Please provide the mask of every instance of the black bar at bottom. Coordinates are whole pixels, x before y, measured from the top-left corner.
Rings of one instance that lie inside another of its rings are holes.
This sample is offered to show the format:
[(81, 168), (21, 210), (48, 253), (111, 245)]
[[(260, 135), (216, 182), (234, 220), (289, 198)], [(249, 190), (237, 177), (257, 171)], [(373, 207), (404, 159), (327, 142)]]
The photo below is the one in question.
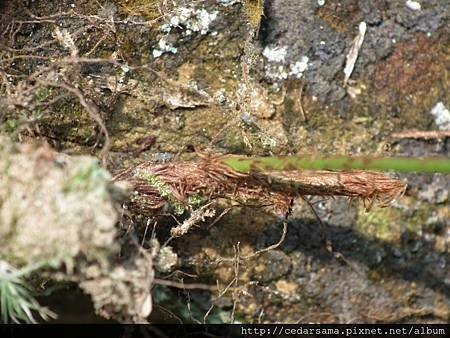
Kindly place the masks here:
[(88, 338), (92, 337), (123, 338), (140, 338), (159, 337), (163, 338), (176, 337), (312, 337), (322, 336), (335, 337), (345, 337), (384, 336), (389, 337), (393, 336), (402, 337), (408, 336), (413, 337), (450, 337), (450, 324), (364, 324), (340, 325), (324, 324), (320, 325), (302, 324), (266, 324), (256, 325), (252, 324), (194, 325), (161, 325), (107, 324), (103, 325), (93, 324), (79, 325), (65, 324), (45, 325), (0, 325), (0, 338), (30, 338), (36, 336), (48, 338), (63, 338), (67, 337)]

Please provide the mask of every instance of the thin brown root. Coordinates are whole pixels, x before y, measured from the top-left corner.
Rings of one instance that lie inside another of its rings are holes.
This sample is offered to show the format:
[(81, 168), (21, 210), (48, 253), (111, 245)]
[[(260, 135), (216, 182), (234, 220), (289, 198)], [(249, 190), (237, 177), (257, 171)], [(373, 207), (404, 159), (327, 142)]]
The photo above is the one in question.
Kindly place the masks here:
[(239, 242), (235, 245), (234, 249), (235, 253), (234, 262), (234, 271), (235, 275), (234, 280), (235, 280), (233, 293), (232, 296), (233, 300), (233, 304), (230, 321), (230, 325), (234, 323), (235, 315), (236, 308), (238, 300), (238, 295), (239, 291), (238, 288), (239, 284), (239, 280), (240, 254), (240, 242)]
[(259, 250), (252, 254), (245, 256), (240, 256), (240, 259), (245, 260), (247, 260), (255, 257), (261, 254), (275, 249), (279, 247), (284, 241), (287, 233), (288, 227), (288, 223), (289, 222), (285, 221), (283, 223), (283, 228), (282, 235), (279, 241), (278, 242), (263, 249)]
[(207, 229), (209, 230), (211, 228), (221, 220), (232, 208), (233, 207), (228, 207), (230, 208), (226, 208), (219, 216), (215, 218), (213, 222), (210, 224), (209, 224)]
[(183, 324), (183, 320), (178, 316), (170, 310), (160, 305), (156, 304), (156, 308), (157, 307), (164, 312), (168, 314), (172, 317), (176, 319), (180, 323), (178, 324)]
[(305, 196), (301, 196), (301, 197), (308, 205), (319, 223), (320, 228), (321, 240), (327, 244), (327, 248), (329, 247), (327, 243), (328, 241), (325, 230), (325, 225), (315, 209), (313, 205)]
[[(266, 252), (273, 250), (279, 247), (284, 241), (287, 233), (288, 227), (288, 222), (284, 220), (283, 225), (283, 229), (282, 234), (280, 240), (276, 243), (265, 248), (257, 251), (249, 255), (243, 256), (239, 256), (240, 261), (241, 260), (247, 260), (255, 257)], [(235, 262), (235, 257), (220, 257), (215, 263), (220, 264), (218, 263), (225, 262)]]
[(307, 115), (305, 109), (304, 111), (303, 102), (303, 96), (304, 86), (304, 82), (303, 82), (300, 88), (299, 96), (298, 101), (299, 99), (299, 104), (300, 112), (302, 116), (304, 122), (307, 122)]
[(343, 262), (355, 271), (358, 275), (363, 275), (360, 270), (356, 268), (352, 262), (351, 262), (340, 252), (335, 251), (333, 247), (332, 242), (327, 238), (326, 233), (325, 225), (315, 209), (313, 205), (309, 200), (304, 197), (301, 198), (309, 205), (309, 206), (314, 215), (318, 221), (320, 226), (321, 236), (322, 241), (325, 243), (325, 247), (328, 252), (333, 255), (334, 258)]
[(217, 291), (217, 287), (212, 285), (209, 285), (201, 283), (189, 283), (179, 282), (162, 279), (155, 278), (154, 280), (154, 284), (171, 287), (186, 290), (203, 290), (215, 292)]
[(77, 98), (79, 102), (85, 109), (92, 119), (96, 122), (104, 136), (104, 144), (101, 150), (100, 154), (104, 167), (106, 164), (107, 157), (110, 147), (110, 142), (111, 144), (109, 133), (104, 122), (100, 115), (100, 112), (97, 106), (92, 102), (87, 99), (84, 94), (80, 89), (62, 82), (54, 82), (38, 79), (37, 81), (41, 84), (47, 86), (61, 88), (72, 94)]
[[(231, 282), (223, 289), (225, 290), (220, 291), (216, 299), (216, 300), (221, 298), (222, 297), (231, 289), (232, 289), (232, 286), (235, 282), (236, 277), (231, 280)], [(215, 306), (215, 302), (213, 302), (208, 310), (205, 314), (203, 319), (203, 323), (206, 323), (206, 320), (209, 315), (214, 308)], [(219, 285), (217, 280), (217, 290), (220, 290)]]
[[(143, 249), (145, 241), (149, 225), (150, 225), (150, 219), (148, 219), (146, 225), (145, 229), (141, 243), (141, 246)], [(153, 227), (155, 227), (157, 222), (155, 222)]]

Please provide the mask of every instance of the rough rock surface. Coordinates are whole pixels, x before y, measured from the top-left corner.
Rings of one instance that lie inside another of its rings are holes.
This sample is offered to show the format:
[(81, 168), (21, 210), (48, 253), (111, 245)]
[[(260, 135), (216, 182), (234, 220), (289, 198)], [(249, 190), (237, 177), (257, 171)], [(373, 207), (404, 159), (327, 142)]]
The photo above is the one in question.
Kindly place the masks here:
[(18, 266), (29, 266), (33, 264), (48, 264), (54, 268), (48, 272), (51, 277), (60, 281), (75, 281), (92, 299), (97, 312), (107, 318), (126, 321), (142, 321), (151, 311), (151, 301), (149, 290), (153, 276), (151, 259), (130, 247), (126, 258), (116, 259), (120, 246), (117, 240), (119, 232), (117, 224), (119, 217), (117, 204), (123, 197), (123, 193), (119, 188), (112, 185), (109, 173), (100, 168), (97, 158), (86, 156), (70, 157), (56, 152), (48, 146), (18, 145), (3, 137), (0, 140), (0, 228), (0, 259)]
[[(195, 156), (193, 149), (254, 155), (318, 153), (322, 154), (428, 156), (449, 156), (450, 139), (434, 140), (407, 139), (395, 140), (390, 135), (396, 131), (431, 130), (441, 127), (431, 112), (438, 103), (450, 108), (448, 81), (449, 36), (448, 31), (449, 1), (422, 1), (422, 10), (413, 11), (402, 1), (325, 1), (323, 6), (312, 0), (266, 0), (263, 18), (259, 0), (225, 1), (169, 1), (158, 7), (159, 0), (125, 1), (95, 1), (76, 1), (76, 11), (89, 17), (53, 18), (57, 24), (73, 34), (83, 27), (90, 27), (89, 36), (73, 36), (83, 56), (104, 38), (90, 57), (117, 57), (123, 67), (93, 63), (70, 69), (90, 100), (100, 107), (112, 141), (108, 167), (112, 172), (144, 160), (154, 163)], [(404, 196), (388, 208), (366, 211), (356, 200), (308, 198), (324, 223), (320, 224), (304, 200), (296, 201), (284, 243), (273, 250), (240, 262), (236, 270), (235, 254), (249, 255), (278, 242), (282, 233), (281, 220), (256, 208), (236, 207), (211, 227), (205, 223), (169, 243), (178, 259), (171, 272), (158, 273), (159, 278), (169, 278), (178, 288), (156, 286), (151, 292), (162, 311), (155, 309), (149, 319), (156, 321), (198, 321), (221, 322), (229, 322), (232, 312), (242, 322), (448, 322), (450, 310), (449, 237), (448, 175), (401, 175), (410, 187)], [(32, 121), (31, 130), (19, 132), (43, 136), (58, 149), (77, 154), (98, 153), (98, 127), (75, 98), (69, 96), (40, 115), (23, 112), (24, 106), (2, 117), (2, 132), (17, 132), (18, 111)], [(80, 282), (102, 309), (112, 287), (118, 305), (111, 304), (106, 314), (122, 320), (143, 313), (151, 268), (136, 258), (131, 244), (130, 258), (118, 259), (109, 270), (121, 284), (102, 275), (98, 284), (99, 267), (82, 273), (94, 277)], [(53, 23), (23, 24), (17, 32), (14, 44), (1, 40), (9, 48), (36, 47), (37, 56), (67, 56), (68, 51), (55, 42), (56, 48), (37, 48), (52, 38)], [(177, 225), (172, 217), (163, 218), (151, 232), (153, 223), (137, 216), (133, 223), (124, 225), (123, 230), (134, 229), (144, 249), (151, 251), (152, 235), (164, 244), (169, 237), (170, 227)], [(368, 24), (366, 35), (347, 88), (343, 86), (345, 60), (361, 20)], [(32, 1), (28, 10), (42, 16), (71, 10), (72, 1)], [(13, 0), (0, 4), (8, 15), (0, 23), (4, 30), (12, 21), (31, 19)], [(17, 60), (4, 66), (13, 74), (28, 74), (43, 64), (38, 58)], [(266, 76), (269, 70), (284, 72), (281, 80)], [(183, 289), (182, 283), (192, 283), (203, 290)], [(233, 291), (220, 296), (216, 284), (223, 291), (229, 284)]]

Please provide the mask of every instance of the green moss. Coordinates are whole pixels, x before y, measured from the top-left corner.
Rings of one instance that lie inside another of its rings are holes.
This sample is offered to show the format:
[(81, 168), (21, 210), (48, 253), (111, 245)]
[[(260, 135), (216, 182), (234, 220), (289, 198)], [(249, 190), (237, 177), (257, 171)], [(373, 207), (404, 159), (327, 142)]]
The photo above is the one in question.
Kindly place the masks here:
[(40, 87), (34, 96), (34, 99), (38, 101), (39, 102), (41, 102), (45, 100), (51, 96), (54, 91), (52, 88), (46, 87)]
[(186, 209), (183, 205), (179, 204), (175, 204), (174, 207), (174, 213), (177, 215), (182, 215), (186, 210)]
[(153, 20), (161, 16), (159, 9), (160, 0), (136, 0), (130, 1), (126, 0), (117, 1), (121, 11), (128, 15), (141, 15), (145, 16), (149, 20)]
[(19, 120), (18, 120), (14, 118), (11, 118), (6, 120), (4, 125), (2, 129), (4, 129), (6, 133), (12, 133), (16, 132), (19, 128), (20, 124)]
[(398, 241), (402, 233), (406, 230), (418, 234), (425, 228), (426, 221), (436, 208), (436, 207), (428, 203), (418, 203), (414, 198), (407, 203), (411, 204), (408, 208), (414, 211), (406, 216), (403, 210), (391, 207), (387, 208), (375, 208), (369, 212), (365, 212), (361, 207), (358, 218), (357, 227), (364, 233), (386, 241), (393, 242)]
[(163, 182), (156, 176), (151, 174), (141, 173), (140, 178), (145, 180), (149, 185), (153, 187), (157, 190), (161, 197), (165, 198), (170, 204), (175, 214), (179, 215), (183, 214), (187, 210), (192, 210), (199, 207), (207, 201), (207, 198), (198, 194), (190, 195), (186, 202), (176, 200), (172, 194), (170, 186)]
[(438, 206), (428, 203), (419, 203), (421, 204), (416, 204), (416, 208), (411, 216), (406, 223), (406, 227), (409, 231), (417, 234), (428, 227), (426, 224), (428, 219), (434, 212), (438, 210)]
[(139, 177), (145, 180), (146, 180), (148, 184), (156, 189), (162, 197), (170, 199), (172, 195), (170, 188), (170, 187), (163, 182), (156, 176), (151, 174), (141, 173)]
[(151, 186), (157, 190), (161, 197), (165, 198), (170, 204), (173, 208), (174, 214), (180, 215), (184, 213), (186, 209), (184, 205), (175, 200), (170, 187), (162, 181), (156, 176), (151, 174), (141, 173), (140, 176), (143, 179)]
[(363, 233), (388, 241), (395, 241), (399, 238), (401, 230), (399, 221), (401, 216), (400, 212), (392, 208), (375, 208), (368, 212), (365, 211), (364, 208), (360, 208), (358, 219), (357, 226)]
[(191, 206), (199, 206), (205, 203), (207, 200), (208, 199), (203, 196), (201, 196), (197, 194), (191, 196), (189, 196), (188, 200), (188, 204)]
[(254, 29), (258, 29), (260, 25), (261, 20), (264, 15), (264, 0), (245, 0), (244, 4), (249, 21), (249, 22)]
[(324, 5), (319, 7), (316, 15), (327, 23), (329, 27), (336, 31), (341, 32), (345, 32), (351, 29), (351, 28), (360, 17), (361, 14), (358, 6), (352, 6), (349, 4), (344, 3), (343, 5), (337, 5), (335, 1), (327, 1)]

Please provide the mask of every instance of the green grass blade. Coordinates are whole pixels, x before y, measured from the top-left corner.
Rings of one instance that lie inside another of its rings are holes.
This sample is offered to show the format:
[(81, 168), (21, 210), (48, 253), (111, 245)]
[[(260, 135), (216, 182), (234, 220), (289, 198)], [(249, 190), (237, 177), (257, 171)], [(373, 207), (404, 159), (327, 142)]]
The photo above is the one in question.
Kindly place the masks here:
[(0, 307), (1, 323), (6, 323), (8, 322), (9, 314), (9, 304), (7, 294), (7, 284), (2, 281), (0, 281)]
[(8, 323), (12, 322), (17, 323), (35, 323), (37, 322), (33, 315), (37, 315), (44, 320), (57, 316), (54, 313), (44, 307), (40, 306), (34, 296), (32, 289), (28, 287), (28, 286), (24, 279), (26, 275), (38, 268), (48, 264), (37, 264), (18, 270), (11, 267), (5, 263), (0, 271), (0, 317), (1, 323)]
[(429, 173), (450, 173), (450, 160), (445, 158), (427, 158), (421, 159), (393, 157), (392, 158), (386, 157), (375, 158), (367, 157), (354, 157), (340, 156), (330, 157), (308, 156), (255, 157), (250, 158), (246, 157), (231, 156), (223, 159), (222, 162), (237, 171), (244, 173), (248, 173), (252, 171), (276, 171), (299, 170), (363, 170), (386, 171), (393, 171), (406, 173), (410, 172)]

